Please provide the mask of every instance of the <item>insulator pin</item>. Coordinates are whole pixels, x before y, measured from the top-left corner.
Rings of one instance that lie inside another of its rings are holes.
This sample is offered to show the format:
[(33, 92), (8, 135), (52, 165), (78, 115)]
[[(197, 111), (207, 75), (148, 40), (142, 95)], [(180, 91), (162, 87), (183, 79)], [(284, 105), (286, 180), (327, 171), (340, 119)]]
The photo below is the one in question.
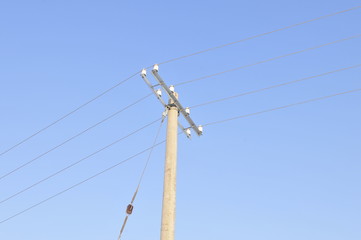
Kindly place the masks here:
[(187, 107), (186, 106), (185, 111), (187, 114), (188, 115), (190, 115), (190, 109), (191, 108)]
[(157, 89), (159, 90), (156, 90), (156, 94), (160, 97), (162, 96), (162, 92), (161, 89)]

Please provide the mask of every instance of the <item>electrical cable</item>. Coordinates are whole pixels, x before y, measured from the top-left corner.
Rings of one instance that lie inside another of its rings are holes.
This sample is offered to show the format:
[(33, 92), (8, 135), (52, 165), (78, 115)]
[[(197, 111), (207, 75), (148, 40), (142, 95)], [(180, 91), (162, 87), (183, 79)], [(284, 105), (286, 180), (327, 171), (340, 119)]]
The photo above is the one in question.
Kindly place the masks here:
[(118, 238), (118, 240), (120, 240), (123, 232), (124, 230), (129, 217), (132, 213), (133, 209), (133, 204), (135, 200), (137, 195), (142, 181), (146, 170), (148, 166), (153, 150), (158, 138), (163, 122), (163, 118), (158, 129), (155, 137), (153, 143), (152, 148), (150, 149), (148, 157), (143, 169), (142, 173), (138, 182), (138, 184), (134, 193), (132, 199), (130, 203), (127, 207), (127, 211), (126, 212), (127, 214), (123, 222)]
[(265, 110), (257, 112), (244, 115), (242, 115), (230, 118), (212, 122), (205, 124), (202, 126), (206, 126), (218, 124), (234, 120), (262, 114), (274, 111), (291, 107), (304, 104), (313, 102), (323, 100), (337, 96), (347, 94), (356, 92), (361, 91), (361, 88), (357, 88), (359, 89), (348, 90), (350, 91), (341, 92), (334, 94), (316, 98), (311, 99), (295, 103), (282, 106)]
[(159, 121), (161, 119), (159, 118), (155, 120), (130, 133), (115, 141), (101, 148), (89, 155), (73, 163), (50, 175), (31, 185), (0, 201), (0, 205), (1, 204), (25, 192), (42, 183), (69, 169), (82, 162), (114, 145), (127, 138), (144, 129)]
[(82, 131), (59, 144), (43, 153), (34, 158), (27, 162), (12, 170), (1, 176), (0, 175), (0, 180), (1, 180), (16, 172), (17, 171), (30, 164), (53, 151), (62, 146), (78, 137), (92, 129), (105, 122), (119, 114), (129, 108), (133, 106), (147, 98), (153, 94), (148, 94), (123, 108), (114, 113), (102, 120)]
[[(106, 169), (70, 187), (35, 204), (9, 217), (1, 221), (0, 220), (0, 224), (4, 223), (30, 210), (56, 197), (82, 184), (106, 172), (139, 155), (165, 142), (165, 139), (155, 145), (144, 150)], [(295, 103), (282, 106), (261, 111), (249, 114), (234, 117), (204, 124), (203, 126), (206, 126), (218, 124), (238, 119), (257, 115), (269, 112), (287, 108), (299, 105), (331, 98), (337, 96), (356, 92), (361, 91), (361, 87), (360, 88), (347, 91), (321, 97), (311, 99), (300, 102)]]
[[(264, 36), (284, 30), (286, 30), (292, 28), (312, 22), (330, 17), (340, 14), (359, 9), (361, 8), (361, 6), (357, 6), (352, 8), (329, 14), (319, 17), (294, 24), (281, 28), (271, 31), (255, 35), (245, 38), (217, 46), (206, 49), (199, 51), (186, 55), (170, 59), (160, 63), (157, 64), (159, 65), (164, 64), (176, 61), (193, 56), (201, 54), (218, 49), (232, 45), (250, 40)], [(150, 68), (152, 67), (147, 67)]]
[(341, 68), (335, 70), (304, 78), (299, 79), (270, 86), (250, 91), (231, 96), (218, 99), (206, 102), (189, 107), (191, 108), (195, 108), (224, 101), (236, 98), (243, 96), (252, 94), (280, 87), (300, 82), (312, 79), (317, 78), (336, 73), (343, 71), (361, 67), (361, 64), (357, 64), (359, 65), (354, 65), (349, 67)]
[(119, 86), (126, 82), (140, 73), (141, 72), (137, 72), (113, 86), (98, 95), (84, 103), (68, 113), (64, 115), (58, 119), (39, 130), (34, 133), (26, 138), (17, 143), (4, 151), (0, 153), (0, 157), (1, 156), (5, 154), (19, 146), (34, 137), (61, 121), (78, 111), (87, 105), (101, 97)]
[[(160, 65), (176, 61), (193, 56), (225, 47), (257, 38), (260, 37), (284, 30), (292, 28), (312, 22), (334, 16), (340, 14), (352, 11), (361, 8), (361, 6), (356, 6), (351, 8), (325, 15), (298, 23), (294, 24), (281, 28), (271, 31), (259, 34), (249, 37), (232, 42), (213, 47), (182, 56), (170, 59), (162, 62), (157, 65)], [(31, 139), (32, 138), (51, 127), (61, 121), (78, 111), (87, 105), (101, 97), (114, 89), (137, 75), (141, 72), (139, 71), (106, 90), (88, 101), (84, 103), (68, 113), (29, 136), (7, 149), (0, 153), (0, 157), (5, 154)], [(146, 69), (153, 67), (151, 66)]]
[(330, 42), (320, 45), (308, 48), (298, 51), (279, 56), (271, 58), (251, 64), (245, 65), (231, 69), (205, 76), (190, 80), (178, 83), (173, 86), (178, 86), (187, 84), (213, 77), (226, 73), (254, 66), (283, 58), (301, 53), (302, 53), (320, 48), (345, 41), (361, 37), (361, 33), (350, 37), (341, 39), (331, 42)]
[(120, 165), (144, 153), (155, 147), (159, 146), (165, 142), (165, 140), (164, 140), (160, 142), (151, 147), (147, 148), (116, 164), (109, 167), (86, 179), (63, 190), (39, 202), (15, 214), (1, 221), (0, 220), (0, 224), (4, 223), (38, 206), (56, 197), (57, 197), (70, 190), (77, 187), (86, 182), (101, 175), (106, 172), (111, 170)]

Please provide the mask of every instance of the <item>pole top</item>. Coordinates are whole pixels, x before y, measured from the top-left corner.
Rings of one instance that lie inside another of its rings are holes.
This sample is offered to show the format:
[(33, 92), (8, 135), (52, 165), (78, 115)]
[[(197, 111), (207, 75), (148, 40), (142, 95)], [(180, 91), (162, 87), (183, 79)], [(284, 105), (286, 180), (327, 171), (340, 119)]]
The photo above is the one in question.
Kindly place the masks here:
[[(172, 107), (177, 107), (180, 114), (182, 114), (187, 122), (189, 123), (189, 128), (185, 128), (181, 127), (184, 133), (185, 132), (188, 138), (190, 136), (189, 132), (192, 128), (198, 136), (202, 136), (203, 130), (202, 126), (197, 126), (191, 118), (190, 115), (190, 109), (188, 108), (184, 108), (178, 100), (178, 95), (175, 91), (174, 85), (172, 85), (168, 86), (161, 77), (158, 72), (159, 70), (159, 66), (160, 65), (156, 64), (153, 67), (152, 74), (159, 84), (152, 86), (146, 76), (146, 71), (144, 68), (141, 72), (141, 75), (144, 80), (163, 105), (163, 106), (167, 108)], [(161, 97), (161, 91), (153, 89), (155, 88), (153, 87), (160, 85), (169, 97), (169, 104), (167, 107)]]

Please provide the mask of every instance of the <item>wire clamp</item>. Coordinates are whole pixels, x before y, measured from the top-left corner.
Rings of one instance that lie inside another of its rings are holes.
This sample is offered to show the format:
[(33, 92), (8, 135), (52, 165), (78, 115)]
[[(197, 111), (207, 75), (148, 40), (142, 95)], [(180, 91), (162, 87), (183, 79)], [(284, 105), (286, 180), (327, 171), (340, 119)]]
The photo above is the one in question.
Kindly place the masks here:
[(167, 116), (168, 112), (168, 108), (165, 108), (164, 112), (162, 114), (162, 121), (160, 122), (164, 122), (164, 121)]

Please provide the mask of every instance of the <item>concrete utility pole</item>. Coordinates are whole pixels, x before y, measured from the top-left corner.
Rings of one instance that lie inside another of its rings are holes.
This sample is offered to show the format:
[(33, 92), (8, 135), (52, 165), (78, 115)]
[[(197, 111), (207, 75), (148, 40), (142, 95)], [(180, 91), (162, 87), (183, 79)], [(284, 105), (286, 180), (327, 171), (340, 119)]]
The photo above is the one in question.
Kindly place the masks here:
[[(176, 199), (176, 180), (177, 158), (177, 141), (178, 135), (177, 131), (178, 125), (189, 139), (191, 136), (191, 128), (199, 136), (201, 136), (203, 132), (202, 126), (197, 126), (190, 117), (190, 108), (184, 108), (178, 100), (178, 94), (174, 90), (174, 86), (167, 86), (162, 78), (158, 75), (158, 65), (154, 65), (152, 73), (158, 84), (154, 85), (151, 84), (147, 77), (146, 69), (141, 70), (141, 75), (143, 79), (157, 98), (161, 103), (165, 109), (164, 116), (168, 115), (168, 120), (166, 146), (166, 152), (164, 180), (163, 205), (162, 210), (161, 236), (160, 240), (174, 240), (175, 232)], [(189, 128), (184, 128), (178, 121), (178, 115), (181, 113), (190, 126)], [(162, 93), (161, 89), (155, 90), (154, 86), (161, 86), (167, 94), (169, 98), (168, 104), (165, 103), (162, 98)]]
[[(161, 235), (161, 240), (174, 240), (175, 228), (176, 204), (176, 179), (177, 157), (177, 141), (178, 133), (177, 135), (178, 121), (178, 109), (173, 100), (169, 98), (168, 111), (168, 116), (166, 140), (166, 154), (165, 158), (164, 181), (163, 204), (162, 212)], [(174, 94), (178, 100), (178, 94), (174, 93)]]

